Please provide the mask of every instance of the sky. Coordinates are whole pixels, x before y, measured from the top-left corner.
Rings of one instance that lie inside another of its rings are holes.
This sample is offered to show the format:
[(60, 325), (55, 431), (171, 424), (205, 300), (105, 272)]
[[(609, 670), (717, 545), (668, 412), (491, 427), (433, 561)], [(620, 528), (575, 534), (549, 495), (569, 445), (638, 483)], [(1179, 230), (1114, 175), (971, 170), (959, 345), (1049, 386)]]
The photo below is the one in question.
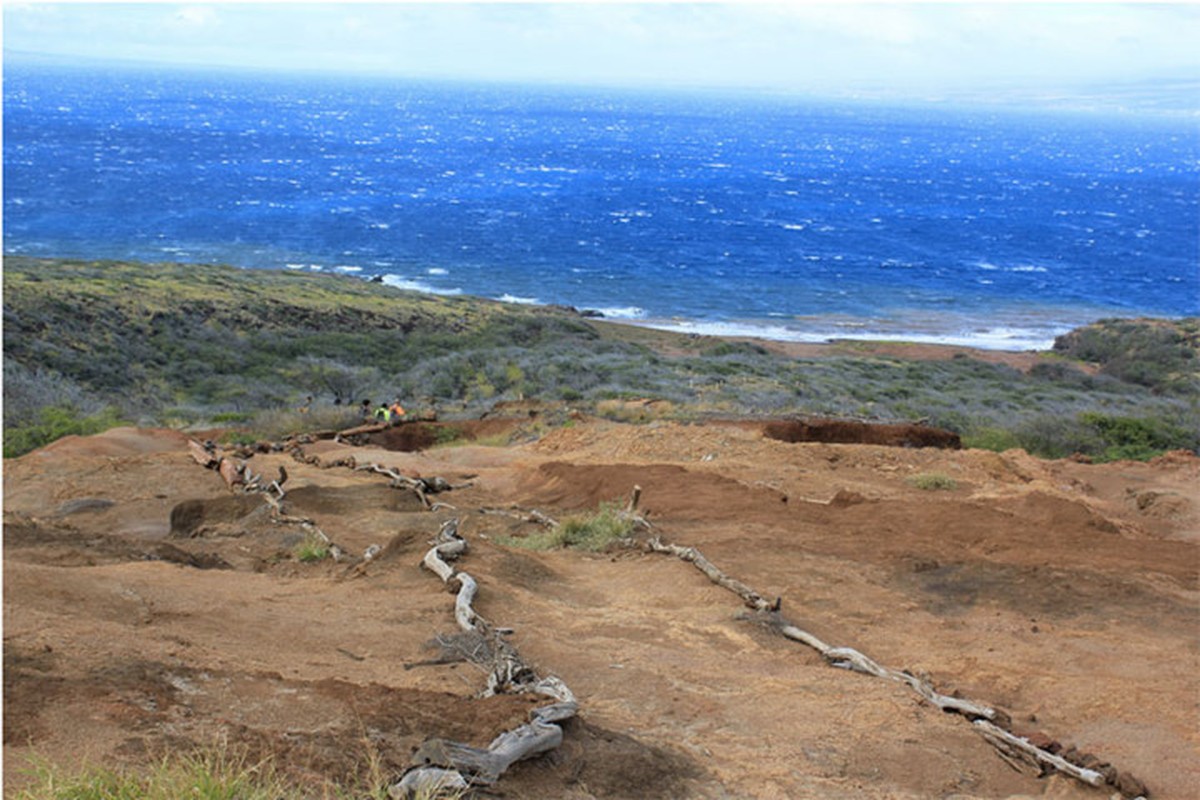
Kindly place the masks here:
[(1200, 79), (1200, 3), (1047, 3), (1043, 2), (925, 3), (671, 3), (295, 3), (5, 3), (3, 14), (5, 60), (27, 54), (266, 69), (378, 74), (410, 77), (616, 85), (747, 88), (839, 95), (861, 92), (904, 96)]

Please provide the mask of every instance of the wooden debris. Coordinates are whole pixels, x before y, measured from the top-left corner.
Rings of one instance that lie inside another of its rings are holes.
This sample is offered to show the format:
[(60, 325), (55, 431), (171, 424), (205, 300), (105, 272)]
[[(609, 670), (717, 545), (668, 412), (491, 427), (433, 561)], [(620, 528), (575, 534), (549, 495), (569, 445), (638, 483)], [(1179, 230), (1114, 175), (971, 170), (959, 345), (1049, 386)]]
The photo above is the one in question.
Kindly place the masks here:
[[(904, 683), (923, 699), (944, 711), (957, 713), (972, 721), (975, 728), (1011, 764), (1014, 757), (1027, 760), (1039, 767), (1053, 769), (1095, 787), (1107, 784), (1129, 799), (1146, 795), (1145, 785), (1131, 775), (1119, 771), (1089, 754), (1073, 759), (1067, 754), (1057, 755), (1010, 731), (1011, 722), (1004, 712), (964, 699), (941, 694), (927, 681), (906, 671), (884, 667), (853, 648), (830, 646), (814, 635), (787, 622), (779, 612), (781, 597), (771, 603), (745, 584), (730, 577), (710, 562), (695, 548), (666, 544), (657, 536), (646, 543), (651, 551), (675, 556), (694, 565), (712, 581), (738, 595), (754, 612), (752, 617), (788, 638), (802, 643), (818, 651), (829, 665)], [(1088, 761), (1102, 767), (1097, 770), (1076, 761)]]
[(370, 423), (338, 431), (336, 436), (345, 438), (379, 432), (387, 429), (389, 425), (382, 423)]
[(229, 488), (245, 485), (246, 481), (243, 472), (245, 467), (244, 463), (227, 458), (222, 458), (218, 464), (218, 472), (224, 480)]
[(458, 521), (456, 517), (444, 523), (421, 563), (447, 583), (456, 580), (459, 586), (455, 602), (455, 619), (464, 632), (478, 637), (486, 646), (475, 649), (474, 653), (485, 654), (491, 666), (485, 695), (513, 692), (535, 692), (557, 701), (533, 710), (528, 723), (498, 735), (485, 749), (436, 738), (428, 740), (414, 754), (411, 768), (388, 790), (389, 796), (397, 800), (421, 795), (432, 796), (446, 788), (462, 789), (474, 786), (494, 784), (513, 763), (553, 750), (562, 743), (563, 732), (558, 723), (575, 716), (579, 705), (570, 689), (558, 677), (538, 678), (536, 673), (502, 637), (501, 629), (494, 628), (476, 614), (471, 604), (479, 586), (469, 574), (454, 569), (449, 562), (456, 560), (467, 551), (467, 542), (458, 533)]
[(560, 523), (553, 518), (535, 509), (526, 509), (513, 505), (506, 508), (484, 507), (479, 509), (480, 513), (495, 515), (505, 515), (524, 522), (530, 522), (552, 528), (558, 528)]
[(211, 451), (207, 449), (198, 442), (189, 439), (188, 444), (190, 456), (201, 466), (207, 468), (215, 468), (220, 459)]

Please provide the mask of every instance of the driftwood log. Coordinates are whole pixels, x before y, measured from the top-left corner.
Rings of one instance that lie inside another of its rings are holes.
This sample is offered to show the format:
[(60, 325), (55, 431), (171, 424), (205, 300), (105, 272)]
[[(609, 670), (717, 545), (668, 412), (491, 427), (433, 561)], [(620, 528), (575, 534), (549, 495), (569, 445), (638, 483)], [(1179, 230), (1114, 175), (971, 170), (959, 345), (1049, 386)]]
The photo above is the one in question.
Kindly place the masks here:
[(714, 565), (695, 548), (663, 543), (660, 537), (654, 537), (646, 544), (652, 552), (672, 555), (692, 564), (716, 584), (737, 594), (754, 613), (753, 618), (792, 640), (800, 642), (816, 650), (830, 665), (906, 684), (923, 699), (944, 711), (959, 714), (972, 721), (974, 728), (1005, 757), (1019, 757), (1042, 769), (1053, 769), (1094, 787), (1110, 785), (1126, 797), (1141, 798), (1147, 793), (1144, 784), (1136, 778), (1092, 757), (1103, 769), (1095, 769), (1080, 765), (1036, 745), (1010, 730), (1011, 721), (1005, 713), (971, 701), (938, 693), (930, 683), (906, 671), (884, 667), (855, 649), (830, 646), (814, 635), (787, 622), (780, 612), (781, 598), (771, 602), (745, 584), (730, 577)]
[(200, 443), (190, 439), (188, 441), (189, 452), (192, 458), (201, 466), (207, 468), (215, 468), (219, 460), (215, 453)]
[(490, 670), (484, 696), (501, 693), (532, 692), (547, 696), (556, 702), (530, 711), (530, 722), (498, 735), (485, 749), (436, 738), (425, 741), (413, 756), (411, 768), (388, 791), (391, 798), (411, 798), (423, 792), (432, 797), (439, 791), (494, 784), (513, 763), (553, 750), (561, 744), (563, 733), (559, 723), (577, 714), (577, 701), (565, 683), (555, 677), (539, 678), (536, 673), (502, 637), (503, 631), (492, 626), (476, 614), (471, 604), (479, 587), (471, 575), (454, 569), (450, 563), (466, 553), (468, 543), (458, 533), (458, 518), (452, 518), (444, 523), (421, 564), (448, 584), (456, 580), (455, 619), (460, 629), (488, 643), (481, 651), (490, 659)]

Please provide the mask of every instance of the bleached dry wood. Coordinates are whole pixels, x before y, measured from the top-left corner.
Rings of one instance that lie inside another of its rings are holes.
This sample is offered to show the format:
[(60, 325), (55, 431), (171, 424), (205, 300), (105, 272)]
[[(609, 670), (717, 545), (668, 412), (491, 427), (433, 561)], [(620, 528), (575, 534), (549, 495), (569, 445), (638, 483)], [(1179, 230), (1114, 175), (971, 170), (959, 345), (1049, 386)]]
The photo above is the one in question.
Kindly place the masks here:
[(641, 496), (642, 488), (640, 485), (635, 485), (631, 493), (626, 509), (626, 513), (631, 514), (635, 513)]
[(369, 471), (389, 477), (393, 488), (406, 488), (417, 494), (423, 505), (429, 508), (431, 504), (426, 495), (426, 483), (421, 479), (409, 478), (394, 469), (371, 463), (356, 465), (353, 469), (357, 471)]
[(750, 607), (760, 611), (765, 611), (771, 607), (771, 603), (743, 583), (728, 576), (709, 561), (694, 547), (683, 547), (663, 543), (658, 536), (647, 542), (649, 548), (655, 552), (673, 555), (694, 565), (715, 583), (737, 594)]
[(563, 734), (558, 723), (575, 716), (579, 707), (566, 683), (555, 677), (539, 678), (536, 673), (501, 636), (508, 630), (493, 627), (474, 612), (472, 604), (478, 585), (468, 573), (455, 570), (451, 563), (467, 550), (467, 542), (458, 534), (458, 520), (454, 517), (443, 524), (421, 563), (447, 583), (456, 580), (460, 583), (455, 602), (455, 620), (465, 632), (477, 635), (491, 667), (484, 695), (512, 692), (532, 692), (545, 695), (557, 702), (532, 710), (529, 723), (499, 735), (485, 749), (439, 739), (426, 741), (413, 757), (413, 767), (389, 788), (389, 796), (396, 799), (413, 797), (422, 792), (437, 792), (443, 787), (458, 788), (494, 784), (512, 763), (541, 754), (560, 746)]
[(859, 672), (904, 683), (908, 685), (923, 698), (943, 711), (953, 711), (973, 719), (978, 718), (993, 719), (996, 713), (993, 709), (970, 701), (941, 694), (936, 691), (930, 683), (907, 672), (884, 667), (855, 649), (843, 647), (828, 648), (822, 655), (831, 665), (850, 669)]
[(506, 508), (485, 507), (480, 509), (481, 514), (504, 515), (521, 521), (539, 524), (552, 528), (557, 528), (561, 523), (536, 509), (525, 509), (515, 505)]
[(189, 439), (188, 444), (190, 456), (201, 466), (207, 468), (215, 467), (218, 462), (218, 458), (198, 442)]
[(421, 795), (428, 797), (436, 797), (440, 793), (448, 790), (459, 791), (469, 788), (468, 782), (457, 770), (432, 767), (425, 767), (406, 773), (399, 782), (388, 788), (388, 796), (394, 800), (403, 800)]
[(558, 747), (562, 741), (562, 729), (557, 725), (534, 721), (502, 733), (490, 742), (486, 749), (440, 739), (430, 739), (423, 743), (412, 758), (416, 766), (448, 768), (471, 775), (471, 783), (493, 785), (509, 767), (517, 761), (536, 756)]
[(388, 425), (381, 423), (369, 423), (338, 431), (336, 435), (342, 437), (348, 437), (379, 432), (387, 429)]
[(246, 482), (243, 476), (243, 464), (232, 459), (222, 458), (218, 464), (218, 472), (226, 483), (228, 487), (232, 488), (238, 485), (242, 485)]
[(1024, 738), (1016, 735), (986, 720), (978, 719), (973, 722), (979, 732), (995, 746), (997, 740), (1042, 764), (1049, 766), (1090, 785), (1098, 787), (1106, 784), (1105, 776), (1096, 771), (1078, 766), (1057, 755), (1053, 754), (1034, 745)]
[[(830, 665), (906, 684), (926, 701), (945, 711), (957, 713), (971, 720), (976, 729), (1003, 755), (1018, 754), (1041, 766), (1049, 767), (1092, 786), (1111, 785), (1120, 789), (1124, 795), (1132, 797), (1141, 793), (1111, 780), (1105, 774), (1079, 765), (1035, 745), (996, 723), (1008, 724), (1006, 716), (987, 706), (968, 700), (945, 695), (936, 691), (931, 683), (907, 672), (883, 666), (853, 648), (830, 646), (817, 637), (787, 622), (779, 613), (780, 600), (771, 605), (760, 595), (741, 582), (731, 578), (705, 558), (696, 548), (665, 544), (657, 536), (646, 544), (651, 551), (675, 556), (694, 565), (713, 582), (733, 592), (759, 614), (755, 616), (786, 637), (802, 643), (818, 651)], [(1124, 776), (1129, 785), (1143, 789), (1141, 782), (1105, 765), (1115, 775)]]

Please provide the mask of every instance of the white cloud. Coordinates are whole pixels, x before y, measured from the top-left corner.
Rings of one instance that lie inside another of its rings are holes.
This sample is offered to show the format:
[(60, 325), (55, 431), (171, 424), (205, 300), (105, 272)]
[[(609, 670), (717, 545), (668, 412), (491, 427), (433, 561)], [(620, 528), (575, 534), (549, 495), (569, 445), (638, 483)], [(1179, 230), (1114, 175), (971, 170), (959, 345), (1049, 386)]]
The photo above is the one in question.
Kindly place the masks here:
[(654, 3), (632, 4), (582, 3), (380, 3), (348, 4), (284, 2), (165, 5), (154, 3), (5, 6), (6, 49), (94, 57), (114, 56), (264, 68), (369, 69), (407, 75), (552, 80), (566, 82), (685, 83), (844, 91), (868, 84), (905, 91), (1043, 81), (1048, 75), (1075, 82), (1200, 74), (1200, 61), (1193, 43), (1200, 39), (1200, 6), (1087, 3), (797, 3)]

